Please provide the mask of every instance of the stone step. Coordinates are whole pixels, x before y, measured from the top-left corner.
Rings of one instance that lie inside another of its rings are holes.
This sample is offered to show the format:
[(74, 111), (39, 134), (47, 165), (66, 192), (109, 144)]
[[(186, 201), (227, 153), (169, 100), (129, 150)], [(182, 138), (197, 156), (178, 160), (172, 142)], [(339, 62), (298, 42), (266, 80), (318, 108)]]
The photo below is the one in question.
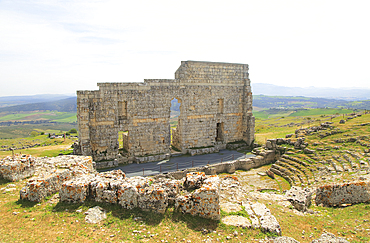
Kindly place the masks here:
[(290, 185), (294, 185), (298, 184), (298, 180), (291, 171), (284, 167), (280, 166), (276, 164), (273, 164), (270, 169), (273, 173), (277, 175), (282, 177), (289, 182)]
[[(311, 178), (309, 177), (314, 177), (313, 172), (314, 171), (310, 169), (310, 165), (309, 165), (306, 163), (297, 158), (289, 156), (283, 156), (288, 162), (288, 163), (293, 166), (300, 169), (303, 172), (307, 179), (308, 180)], [(288, 161), (293, 161), (291, 162)]]
[(334, 159), (327, 159), (326, 161), (332, 166), (337, 173), (340, 173), (344, 171), (343, 166), (335, 161)]
[(332, 158), (340, 164), (341, 164), (342, 167), (344, 171), (346, 171), (351, 172), (352, 170), (351, 166), (350, 165), (350, 164), (340, 156), (332, 155)]
[(352, 170), (357, 171), (360, 167), (349, 155), (345, 153), (345, 154), (342, 155), (345, 160), (349, 163), (352, 169)]
[(294, 166), (290, 164), (290, 163), (283, 159), (280, 160), (275, 163), (276, 164), (286, 168), (292, 172), (297, 178), (298, 176), (299, 181), (304, 184), (307, 184), (308, 182), (308, 180), (304, 173), (300, 170)]

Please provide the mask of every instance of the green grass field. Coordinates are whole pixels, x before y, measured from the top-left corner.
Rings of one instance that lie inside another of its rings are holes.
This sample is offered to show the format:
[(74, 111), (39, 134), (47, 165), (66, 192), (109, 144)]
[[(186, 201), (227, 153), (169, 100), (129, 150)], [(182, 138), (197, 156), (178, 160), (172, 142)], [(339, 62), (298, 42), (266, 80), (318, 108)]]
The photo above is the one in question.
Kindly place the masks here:
[(265, 109), (252, 112), (255, 117), (255, 118), (264, 119), (283, 117), (292, 116), (296, 117), (299, 116), (305, 117), (306, 116), (311, 116), (328, 115), (345, 114), (349, 114), (353, 113), (353, 110), (349, 109), (333, 109), (330, 108), (326, 109)]
[(290, 116), (310, 116), (327, 115), (332, 115), (345, 114), (349, 114), (353, 113), (353, 110), (347, 109), (302, 109), (304, 110), (299, 110), (290, 114)]
[(66, 122), (68, 123), (77, 122), (77, 120), (76, 113), (68, 112), (46, 111), (42, 111), (44, 112), (36, 112), (18, 113), (14, 114), (4, 113), (0, 113), (0, 121), (16, 121), (35, 120), (47, 120), (59, 122)]
[(350, 114), (354, 111), (346, 109), (301, 109), (288, 115), (289, 112), (286, 110), (272, 109), (270, 110), (266, 110), (254, 112), (256, 118), (255, 125), (255, 141), (260, 144), (264, 144), (268, 138), (272, 138), (270, 139), (285, 137), (285, 135), (294, 133), (297, 128), (302, 128), (310, 126), (318, 125), (323, 122), (333, 120), (338, 121), (344, 117), (348, 117), (342, 114)]
[(5, 139), (22, 138), (29, 137), (32, 131), (36, 131), (40, 132), (44, 131), (46, 133), (59, 133), (60, 131), (64, 131), (64, 132), (68, 131), (73, 128), (77, 128), (77, 124), (67, 123), (44, 123), (42, 124), (28, 124), (22, 125), (4, 126), (0, 127), (0, 139)]

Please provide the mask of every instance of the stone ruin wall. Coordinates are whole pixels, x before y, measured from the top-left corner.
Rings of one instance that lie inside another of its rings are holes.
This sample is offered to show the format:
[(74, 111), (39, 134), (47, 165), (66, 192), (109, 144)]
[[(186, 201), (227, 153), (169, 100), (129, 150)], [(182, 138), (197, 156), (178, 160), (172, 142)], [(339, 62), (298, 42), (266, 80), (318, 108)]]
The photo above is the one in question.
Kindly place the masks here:
[(254, 138), (254, 118), (252, 114), (252, 96), (250, 82), (248, 75), (248, 65), (241, 64), (183, 61), (175, 74), (175, 79), (154, 79), (144, 80), (144, 83), (98, 83), (99, 91), (77, 91), (77, 116), (79, 127), (79, 149), (78, 154), (91, 155), (95, 161), (119, 159), (119, 153), (118, 132), (127, 131), (123, 147), (128, 153), (128, 158), (171, 153), (170, 113), (171, 102), (175, 97), (181, 104), (177, 127), (174, 132), (172, 144), (186, 154), (190, 148), (215, 147), (224, 148), (228, 142), (243, 141), (251, 145)]

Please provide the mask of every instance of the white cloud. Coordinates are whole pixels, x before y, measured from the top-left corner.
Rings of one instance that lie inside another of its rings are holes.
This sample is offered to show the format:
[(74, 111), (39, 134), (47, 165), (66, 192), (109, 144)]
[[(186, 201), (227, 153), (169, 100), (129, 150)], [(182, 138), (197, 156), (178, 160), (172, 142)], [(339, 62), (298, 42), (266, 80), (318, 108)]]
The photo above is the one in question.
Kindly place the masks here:
[(0, 1), (0, 69), (1, 95), (14, 95), (44, 93), (71, 93), (77, 90), (96, 89), (96, 82), (141, 82), (145, 78), (173, 78), (181, 60), (196, 60), (245, 63), (250, 64), (250, 76), (253, 82), (261, 82), (288, 86), (365, 87), (370, 88), (370, 75), (367, 71), (370, 53), (367, 25), (370, 21), (367, 11), (370, 4), (366, 1), (309, 1), (265, 0), (235, 1), (190, 1)]

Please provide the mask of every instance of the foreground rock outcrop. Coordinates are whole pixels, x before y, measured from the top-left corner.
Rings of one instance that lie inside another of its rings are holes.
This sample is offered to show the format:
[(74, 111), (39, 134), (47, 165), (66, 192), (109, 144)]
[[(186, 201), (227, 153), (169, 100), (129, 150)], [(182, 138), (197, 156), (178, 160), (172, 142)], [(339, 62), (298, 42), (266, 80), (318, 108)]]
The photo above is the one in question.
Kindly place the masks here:
[(287, 200), (291, 203), (293, 207), (299, 211), (305, 212), (311, 204), (312, 194), (313, 194), (311, 189), (307, 188), (303, 188), (295, 186), (293, 186), (286, 192), (285, 196)]
[(251, 228), (255, 229), (259, 228), (263, 231), (272, 233), (276, 235), (281, 235), (282, 233), (280, 225), (276, 218), (272, 215), (269, 209), (263, 204), (250, 199), (248, 196), (248, 192), (241, 186), (237, 178), (233, 176), (227, 176), (221, 179), (220, 188), (220, 193), (221, 201), (220, 205), (222, 210), (227, 213), (235, 213), (239, 212), (246, 216), (237, 216), (230, 215), (223, 218), (222, 222), (228, 225)]
[[(52, 158), (38, 158), (32, 161), (32, 169), (33, 173), (27, 172), (29, 176), (35, 175), (36, 177), (31, 178), (27, 183), (25, 187), (20, 190), (20, 198), (26, 200), (37, 202), (39, 202), (46, 197), (58, 192), (62, 187), (62, 185), (65, 181), (79, 177), (82, 181), (85, 176), (96, 172), (93, 166), (93, 162), (90, 156), (71, 156), (60, 156)], [(24, 171), (18, 173), (14, 170), (10, 173), (14, 174), (13, 177), (21, 178), (25, 175)], [(12, 162), (20, 164), (25, 163), (21, 160), (15, 160)]]
[(314, 240), (310, 243), (329, 243), (327, 242), (334, 243), (348, 243), (350, 242), (345, 239), (340, 237), (338, 237), (331, 233), (323, 233), (320, 237), (320, 238)]

